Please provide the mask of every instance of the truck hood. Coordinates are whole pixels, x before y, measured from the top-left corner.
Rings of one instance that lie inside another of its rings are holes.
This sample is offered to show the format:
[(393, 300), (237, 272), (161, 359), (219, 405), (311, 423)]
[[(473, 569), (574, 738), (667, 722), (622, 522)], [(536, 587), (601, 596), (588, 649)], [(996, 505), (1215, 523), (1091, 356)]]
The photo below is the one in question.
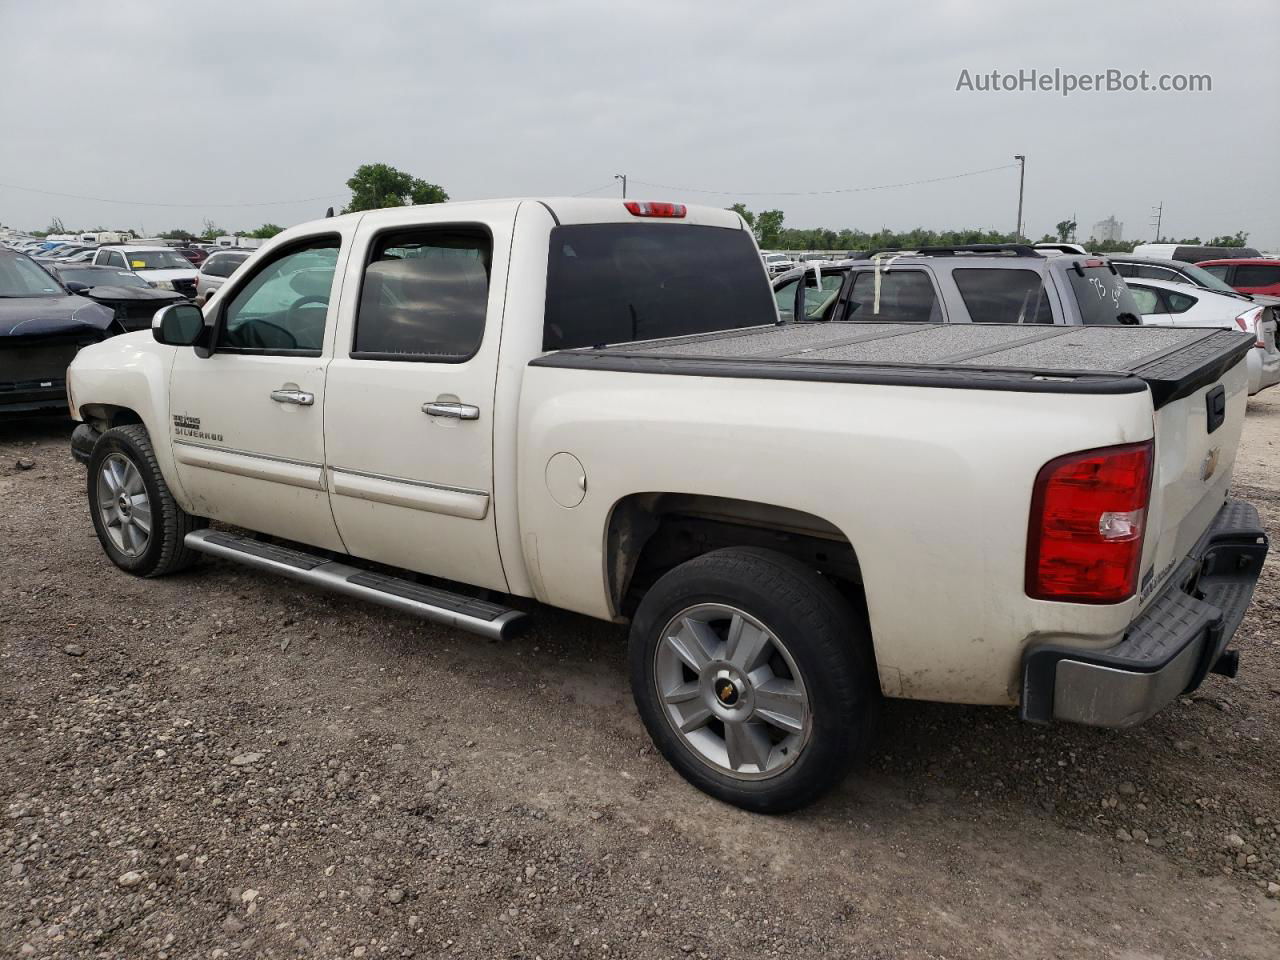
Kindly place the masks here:
[(160, 280), (176, 280), (185, 279), (194, 280), (199, 272), (194, 267), (190, 269), (172, 268), (149, 270), (136, 270), (136, 274), (149, 282)]
[(102, 331), (110, 328), (115, 313), (110, 309), (79, 296), (68, 295), (56, 297), (0, 298), (0, 337), (45, 336), (72, 332), (86, 328)]

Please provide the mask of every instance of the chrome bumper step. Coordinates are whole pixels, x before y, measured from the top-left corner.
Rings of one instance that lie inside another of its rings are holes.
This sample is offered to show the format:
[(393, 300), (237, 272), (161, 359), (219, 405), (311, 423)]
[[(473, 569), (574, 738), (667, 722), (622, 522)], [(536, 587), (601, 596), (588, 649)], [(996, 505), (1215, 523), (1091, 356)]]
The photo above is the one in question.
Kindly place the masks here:
[(505, 638), (526, 614), (502, 606), (397, 577), (369, 571), (300, 550), (257, 540), (240, 534), (204, 529), (188, 533), (184, 542), (189, 549), (290, 578), (324, 590), (376, 603), (441, 624), (455, 627), (493, 639)]

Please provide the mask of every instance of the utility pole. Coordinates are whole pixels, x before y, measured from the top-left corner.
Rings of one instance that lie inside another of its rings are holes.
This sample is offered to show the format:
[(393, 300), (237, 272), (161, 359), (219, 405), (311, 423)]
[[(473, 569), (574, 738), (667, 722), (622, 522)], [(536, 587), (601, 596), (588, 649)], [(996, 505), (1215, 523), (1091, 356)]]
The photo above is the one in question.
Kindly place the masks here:
[(627, 174), (619, 174), (614, 176), (614, 180), (620, 180), (622, 187), (622, 198), (626, 199), (627, 193)]
[(1155, 227), (1155, 238), (1153, 242), (1159, 243), (1161, 240), (1161, 229), (1163, 202), (1161, 201), (1158, 206), (1152, 208), (1152, 221), (1151, 225)]
[(1020, 164), (1018, 204), (1017, 222), (1015, 230), (1015, 241), (1020, 241), (1022, 238), (1022, 222), (1025, 168), (1026, 156), (1021, 154), (1014, 157)]

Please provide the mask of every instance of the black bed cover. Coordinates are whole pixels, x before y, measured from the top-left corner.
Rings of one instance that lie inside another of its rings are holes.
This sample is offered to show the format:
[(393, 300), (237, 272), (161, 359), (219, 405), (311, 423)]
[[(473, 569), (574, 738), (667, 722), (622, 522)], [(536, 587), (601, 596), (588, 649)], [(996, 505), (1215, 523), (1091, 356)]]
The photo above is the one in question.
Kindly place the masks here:
[(1032, 326), (997, 324), (933, 324), (854, 321), (782, 324), (642, 342), (561, 351), (538, 357), (531, 364), (539, 366), (692, 376), (873, 383), (1031, 392), (1117, 393), (1151, 390), (1156, 409), (1212, 383), (1245, 357), (1254, 342), (1253, 336), (1222, 328), (1095, 326)]

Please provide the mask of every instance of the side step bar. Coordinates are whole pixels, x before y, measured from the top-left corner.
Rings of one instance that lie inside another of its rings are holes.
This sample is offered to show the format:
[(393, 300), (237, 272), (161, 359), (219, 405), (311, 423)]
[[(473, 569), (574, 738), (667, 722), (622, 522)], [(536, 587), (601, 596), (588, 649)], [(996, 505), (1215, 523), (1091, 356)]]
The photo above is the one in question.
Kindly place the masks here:
[(186, 534), (185, 544), (189, 549), (297, 580), (318, 588), (383, 605), (434, 622), (463, 629), (491, 639), (502, 639), (509, 635), (514, 625), (526, 617), (522, 612), (396, 577), (369, 571), (290, 548), (227, 532), (204, 529)]

